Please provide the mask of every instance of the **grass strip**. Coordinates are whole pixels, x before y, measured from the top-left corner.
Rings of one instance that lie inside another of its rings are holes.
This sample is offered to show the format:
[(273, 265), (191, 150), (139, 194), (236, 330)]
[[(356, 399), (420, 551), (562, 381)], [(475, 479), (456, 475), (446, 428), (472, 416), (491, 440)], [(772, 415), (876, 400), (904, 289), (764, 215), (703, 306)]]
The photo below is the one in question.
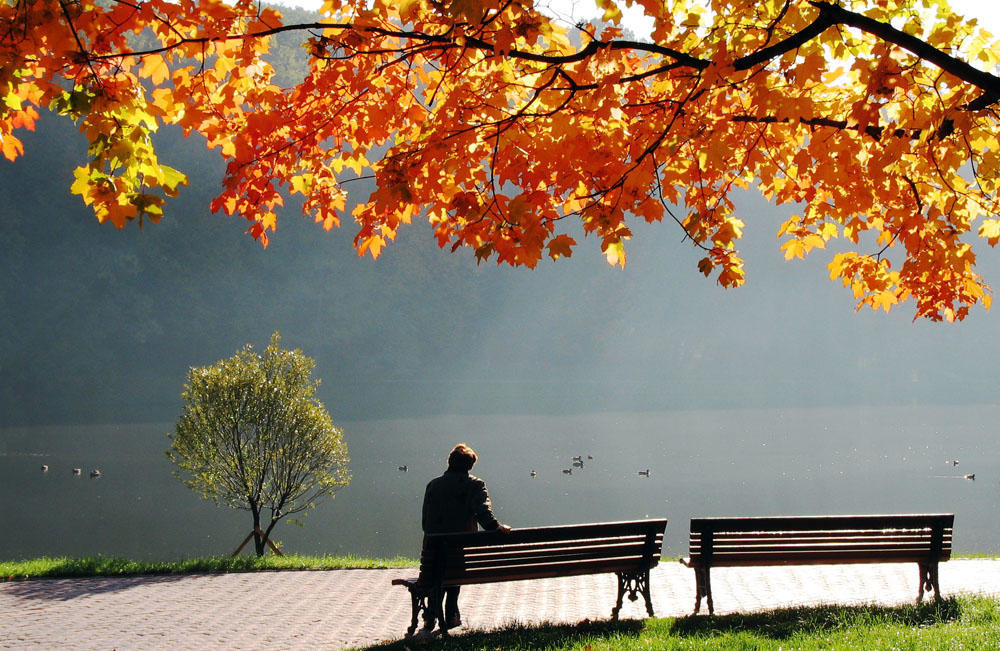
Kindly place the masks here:
[(59, 557), (46, 557), (17, 561), (0, 561), (0, 581), (66, 577), (111, 576), (126, 576), (150, 574), (170, 574), (280, 570), (372, 569), (416, 566), (418, 561), (400, 556), (392, 559), (374, 559), (357, 556), (312, 556), (296, 555), (255, 557), (251, 556), (232, 557), (228, 556), (194, 558), (175, 561), (143, 561), (99, 555), (85, 558)]
[(893, 649), (920, 651), (927, 649), (1000, 649), (1000, 599), (986, 596), (960, 596), (922, 604), (891, 607), (875, 605), (797, 607), (756, 613), (639, 620), (584, 622), (574, 625), (509, 626), (492, 631), (459, 634), (418, 644), (409, 639), (365, 648), (384, 651), (403, 651), (407, 649), (462, 651), (579, 650), (583, 651), (680, 650), (766, 650)]

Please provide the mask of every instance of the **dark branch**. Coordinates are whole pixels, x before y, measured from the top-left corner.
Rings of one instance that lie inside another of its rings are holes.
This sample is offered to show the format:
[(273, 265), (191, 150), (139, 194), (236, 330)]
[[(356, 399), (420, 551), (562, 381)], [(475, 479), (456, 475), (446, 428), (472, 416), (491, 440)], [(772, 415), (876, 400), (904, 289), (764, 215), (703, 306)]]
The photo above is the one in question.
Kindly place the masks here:
[[(818, 118), (798, 118), (797, 122), (804, 125), (816, 127), (827, 127), (842, 130), (853, 130), (862, 131), (858, 125), (851, 125), (845, 120), (838, 120), (830, 118), (816, 117)], [(793, 118), (780, 118), (773, 116), (761, 116), (739, 115), (732, 118), (733, 122), (741, 122), (762, 124), (783, 123), (793, 122)], [(888, 133), (893, 137), (915, 140), (920, 138), (920, 130), (913, 130), (896, 129)], [(878, 141), (886, 134), (885, 128), (875, 125), (869, 125), (862, 130), (865, 133)]]
[(788, 38), (771, 46), (762, 49), (752, 54), (736, 60), (733, 67), (738, 70), (746, 70), (758, 65), (769, 61), (782, 55), (787, 52), (797, 49), (810, 40), (818, 36), (835, 22), (828, 16), (821, 12), (819, 17), (807, 27)]
[[(819, 11), (819, 16), (807, 27), (780, 42), (738, 59), (733, 63), (736, 70), (746, 70), (765, 63), (800, 47), (832, 26), (841, 25), (850, 26), (905, 49), (957, 78), (982, 90), (984, 94), (964, 107), (970, 110), (983, 110), (1000, 100), (1000, 77), (980, 70), (887, 23), (878, 21), (830, 2), (809, 0)], [(280, 26), (246, 34), (233, 34), (220, 37), (185, 38), (168, 45), (147, 50), (89, 56), (91, 61), (126, 56), (140, 56), (165, 52), (186, 44), (228, 40), (261, 38), (291, 31), (336, 29), (360, 31), (372, 36), (392, 37), (439, 46), (443, 49), (465, 47), (496, 54), (495, 45), (479, 37), (468, 37), (460, 47), (450, 34), (436, 34), (373, 26), (358, 27), (348, 23), (315, 22)], [(673, 61), (652, 70), (622, 78), (623, 82), (638, 81), (652, 74), (687, 67), (702, 71), (712, 64), (709, 60), (654, 43), (626, 40), (599, 41), (595, 39), (576, 52), (564, 55), (553, 55), (513, 49), (506, 53), (510, 58), (554, 65), (563, 65), (583, 60), (603, 49), (642, 52), (660, 55)]]
[(778, 43), (736, 60), (733, 66), (738, 70), (745, 70), (774, 59), (785, 53), (796, 49), (835, 24), (853, 27), (910, 51), (922, 60), (932, 63), (948, 73), (984, 91), (981, 96), (966, 106), (968, 110), (982, 110), (1000, 100), (1000, 78), (981, 70), (932, 46), (927, 43), (888, 24), (848, 10), (834, 3), (810, 0), (810, 4), (819, 9), (820, 14), (815, 21), (801, 31)]
[(972, 110), (984, 109), (1000, 99), (1000, 79), (996, 76), (977, 69), (969, 64), (942, 51), (915, 37), (897, 29), (888, 23), (877, 21), (861, 14), (849, 11), (833, 3), (810, 0), (811, 4), (820, 10), (820, 17), (827, 16), (831, 24), (841, 24), (850, 26), (906, 49), (921, 59), (930, 62), (950, 74), (983, 90), (984, 94), (965, 108)]

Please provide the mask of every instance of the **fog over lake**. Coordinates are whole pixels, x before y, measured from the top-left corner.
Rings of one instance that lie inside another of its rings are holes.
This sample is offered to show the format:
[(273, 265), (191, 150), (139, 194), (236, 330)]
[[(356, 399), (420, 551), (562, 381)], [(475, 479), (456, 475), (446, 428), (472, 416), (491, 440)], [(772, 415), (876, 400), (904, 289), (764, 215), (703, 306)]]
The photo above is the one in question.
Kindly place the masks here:
[[(596, 243), (583, 237), (574, 257), (527, 270), (476, 264), (470, 251), (440, 251), (427, 225), (408, 227), (377, 261), (356, 258), (351, 224), (329, 234), (288, 208), (266, 251), (250, 239), (241, 220), (208, 214), (206, 206), (218, 188), (220, 165), (166, 129), (162, 157), (192, 173), (192, 184), (170, 203), (163, 222), (115, 231), (66, 193), (82, 144), (73, 126), (42, 121), (37, 132), (25, 134), (25, 159), (0, 168), (0, 193), (15, 199), (0, 204), (0, 327), (0, 489), (5, 525), (0, 557), (102, 553), (154, 558), (230, 553), (249, 530), (249, 516), (204, 502), (170, 475), (166, 435), (178, 413), (186, 370), (231, 356), (247, 342), (263, 349), (273, 331), (281, 331), (283, 345), (315, 358), (320, 398), (346, 433), (353, 483), (306, 517), (302, 528), (282, 524), (275, 534), (294, 553), (415, 554), (419, 540), (419, 504), (425, 482), (441, 471), (450, 446), (465, 440), (483, 455), (476, 472), (487, 480), (501, 517), (515, 526), (667, 516), (668, 554), (683, 555), (687, 521), (692, 515), (759, 515), (785, 513), (955, 512), (958, 551), (998, 553), (997, 314), (976, 308), (964, 324), (912, 322), (912, 306), (902, 305), (889, 314), (855, 310), (851, 291), (829, 282), (825, 266), (833, 250), (785, 263), (774, 235), (791, 211), (745, 194), (736, 209), (746, 223), (747, 287), (726, 292), (696, 271), (699, 257), (674, 224), (635, 224), (626, 270), (608, 268)], [(979, 250), (981, 274), (1000, 284), (1000, 252)], [(562, 474), (575, 455), (594, 456), (571, 475)]]

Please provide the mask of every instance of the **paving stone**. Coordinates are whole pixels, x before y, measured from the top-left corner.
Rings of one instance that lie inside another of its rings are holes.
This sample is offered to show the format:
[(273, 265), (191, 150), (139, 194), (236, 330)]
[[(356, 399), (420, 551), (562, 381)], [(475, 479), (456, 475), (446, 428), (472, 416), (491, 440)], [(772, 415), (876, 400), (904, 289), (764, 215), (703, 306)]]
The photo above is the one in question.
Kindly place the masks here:
[[(410, 569), (295, 571), (114, 578), (48, 579), (0, 583), (0, 648), (65, 649), (340, 649), (402, 638), (410, 619), (410, 599), (405, 588), (389, 585), (393, 578), (413, 575)], [(716, 614), (826, 603), (852, 604), (869, 603), (892, 605), (915, 601), (918, 590), (918, 571), (913, 564), (899, 564), (750, 568), (718, 568), (711, 573)], [(466, 629), (489, 629), (512, 622), (531, 623), (547, 622), (566, 623), (609, 618), (618, 585), (611, 574), (463, 587), (460, 603)], [(677, 563), (663, 561), (651, 574), (651, 595), (657, 616), (685, 616), (693, 611), (695, 586), (693, 572)], [(1000, 560), (952, 560), (940, 566), (942, 594), (974, 593), (1000, 595)], [(624, 603), (621, 618), (645, 618), (643, 600)]]

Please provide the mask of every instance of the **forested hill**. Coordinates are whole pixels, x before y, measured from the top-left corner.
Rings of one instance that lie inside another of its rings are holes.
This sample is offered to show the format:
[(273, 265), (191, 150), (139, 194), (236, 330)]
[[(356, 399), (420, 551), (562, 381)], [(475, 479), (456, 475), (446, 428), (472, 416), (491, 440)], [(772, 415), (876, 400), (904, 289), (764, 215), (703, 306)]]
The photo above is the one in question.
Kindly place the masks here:
[[(911, 324), (905, 307), (890, 315), (853, 312), (850, 293), (827, 282), (823, 257), (796, 263), (783, 263), (774, 236), (783, 213), (749, 197), (741, 212), (747, 223), (748, 287), (726, 293), (697, 273), (698, 257), (674, 225), (637, 226), (625, 271), (607, 267), (596, 242), (585, 242), (571, 259), (530, 270), (477, 266), (471, 251), (440, 251), (426, 225), (410, 227), (375, 261), (358, 258), (350, 245), (355, 231), (349, 221), (329, 234), (288, 206), (266, 250), (244, 233), (246, 221), (209, 213), (208, 204), (218, 191), (223, 166), (201, 143), (165, 129), (160, 142), (162, 161), (189, 173), (192, 184), (168, 202), (162, 223), (118, 230), (99, 223), (69, 190), (74, 167), (84, 160), (84, 141), (71, 123), (46, 114), (35, 133), (23, 133), (26, 155), (16, 163), (0, 162), (0, 275), (0, 425), (100, 422), (149, 422), (175, 419), (186, 370), (230, 355), (247, 342), (263, 347), (274, 330), (316, 360), (322, 399), (337, 420), (464, 412), (553, 412), (929, 402), (994, 402), (993, 360), (999, 351), (991, 332), (993, 315), (978, 310), (964, 325)], [(305, 55), (290, 34), (276, 50), (283, 83), (293, 83)]]

